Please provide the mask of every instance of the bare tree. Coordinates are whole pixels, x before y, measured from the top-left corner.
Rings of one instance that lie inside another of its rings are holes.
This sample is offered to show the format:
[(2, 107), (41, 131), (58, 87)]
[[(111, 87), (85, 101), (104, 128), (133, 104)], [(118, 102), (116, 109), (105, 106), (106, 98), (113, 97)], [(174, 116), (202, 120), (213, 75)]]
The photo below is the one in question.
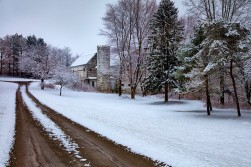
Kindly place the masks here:
[(217, 19), (222, 19), (229, 22), (235, 22), (239, 21), (243, 23), (251, 22), (250, 21), (250, 16), (246, 13), (250, 12), (251, 2), (250, 0), (183, 0), (184, 4), (189, 8), (189, 13), (195, 15), (201, 19), (201, 20), (205, 20), (210, 21)]
[(57, 68), (57, 67), (60, 63), (60, 59), (59, 59), (61, 55), (54, 51), (52, 46), (48, 46), (44, 41), (42, 38), (37, 38), (34, 36), (28, 36), (26, 42), (27, 47), (26, 48), (23, 54), (24, 55), (20, 63), (20, 67), (24, 72), (29, 73), (30, 73), (35, 77), (39, 78), (41, 81), (41, 89), (44, 89), (44, 80), (48, 79), (53, 73), (53, 69)]
[(140, 82), (141, 82), (142, 76), (144, 72), (142, 65), (144, 64), (146, 58), (146, 54), (144, 48), (147, 48), (147, 39), (149, 35), (151, 30), (150, 27), (150, 23), (153, 17), (153, 15), (157, 10), (157, 6), (155, 1), (153, 1), (147, 0), (142, 3), (142, 1), (141, 0), (137, 0), (135, 8), (135, 13), (134, 15), (136, 16), (135, 21), (134, 35), (133, 46), (135, 55), (132, 55), (136, 58), (133, 60), (135, 65), (129, 67), (132, 68), (128, 71), (132, 71), (132, 74), (128, 76), (131, 82), (130, 81), (131, 89), (131, 98), (134, 99), (135, 97), (136, 89)]
[(51, 57), (58, 60), (58, 64), (62, 64), (60, 65), (65, 66), (69, 69), (70, 65), (72, 64), (75, 59), (73, 57), (72, 59), (71, 49), (68, 47), (64, 47), (63, 49), (51, 46), (49, 46), (49, 50)]
[(115, 48), (114, 50), (117, 54), (119, 58), (120, 65), (119, 86), (119, 96), (122, 93), (121, 88), (122, 77), (126, 75), (129, 82), (131, 87), (131, 98), (135, 99), (136, 89), (142, 77), (142, 65), (144, 61), (144, 57), (145, 55), (143, 49), (146, 45), (146, 40), (150, 30), (149, 27), (149, 23), (151, 19), (153, 14), (157, 9), (156, 0), (120, 0), (116, 5), (108, 4), (107, 7), (107, 11), (105, 16), (103, 19), (105, 27), (101, 34), (107, 36), (111, 44)]
[(69, 70), (68, 70), (66, 66), (58, 66), (54, 71), (52, 78), (54, 82), (60, 86), (60, 97), (62, 94), (62, 90), (64, 86), (65, 88), (65, 86), (78, 83), (80, 81), (78, 76), (79, 75), (75, 74)]
[(122, 77), (124, 69), (125, 51), (126, 47), (125, 46), (125, 42), (127, 38), (128, 34), (127, 30), (125, 28), (126, 23), (125, 20), (125, 14), (124, 10), (121, 10), (121, 5), (124, 1), (119, 1), (119, 4), (111, 5), (113, 4), (107, 4), (107, 10), (105, 16), (103, 17), (103, 21), (105, 26), (105, 30), (102, 30), (101, 34), (107, 36), (111, 45), (114, 47), (113, 51), (118, 55), (120, 68), (119, 69), (119, 83), (118, 88), (119, 86), (119, 90), (118, 92), (120, 97), (122, 94), (122, 88), (121, 90), (122, 82)]

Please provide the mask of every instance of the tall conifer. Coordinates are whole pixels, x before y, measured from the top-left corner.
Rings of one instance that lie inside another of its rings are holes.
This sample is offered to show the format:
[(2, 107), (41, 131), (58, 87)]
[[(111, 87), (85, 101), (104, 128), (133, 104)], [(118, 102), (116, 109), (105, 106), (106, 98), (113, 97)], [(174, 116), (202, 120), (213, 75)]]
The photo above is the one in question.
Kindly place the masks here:
[(174, 76), (175, 68), (177, 64), (176, 52), (177, 52), (179, 42), (181, 41), (182, 32), (182, 28), (181, 24), (178, 20), (178, 11), (173, 2), (169, 0), (161, 0), (157, 13), (155, 13), (153, 19), (151, 23), (151, 28), (152, 32), (149, 38), (149, 45), (150, 53), (148, 57), (147, 64), (146, 64), (148, 72), (148, 77), (145, 78), (142, 85), (147, 92), (153, 92), (160, 91), (163, 87), (165, 91), (165, 101), (168, 102), (168, 88), (175, 85), (175, 81)]

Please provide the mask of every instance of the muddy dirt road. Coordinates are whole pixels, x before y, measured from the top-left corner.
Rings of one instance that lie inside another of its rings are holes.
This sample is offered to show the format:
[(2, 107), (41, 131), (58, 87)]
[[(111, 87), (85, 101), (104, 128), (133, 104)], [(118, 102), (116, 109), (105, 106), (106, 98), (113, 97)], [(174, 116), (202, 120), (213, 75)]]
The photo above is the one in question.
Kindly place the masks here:
[(42, 125), (33, 118), (31, 113), (24, 103), (20, 90), (20, 85), (27, 86), (29, 83), (20, 82), (16, 95), (16, 114), (17, 118), (16, 127), (16, 138), (13, 150), (11, 153), (11, 157), (9, 167), (31, 167), (44, 166), (48, 167), (75, 166), (97, 166), (104, 167), (102, 166), (116, 167), (114, 166), (133, 167), (162, 166), (164, 164), (159, 164), (146, 157), (132, 153), (122, 146), (118, 145), (111, 141), (75, 123), (54, 111), (48, 107), (41, 104), (27, 89), (26, 91), (28, 95), (36, 104), (47, 117), (60, 127), (62, 131), (74, 141), (79, 147), (77, 150), (80, 156), (86, 159), (84, 162), (73, 154), (67, 152), (59, 141), (52, 138), (51, 137), (42, 126)]

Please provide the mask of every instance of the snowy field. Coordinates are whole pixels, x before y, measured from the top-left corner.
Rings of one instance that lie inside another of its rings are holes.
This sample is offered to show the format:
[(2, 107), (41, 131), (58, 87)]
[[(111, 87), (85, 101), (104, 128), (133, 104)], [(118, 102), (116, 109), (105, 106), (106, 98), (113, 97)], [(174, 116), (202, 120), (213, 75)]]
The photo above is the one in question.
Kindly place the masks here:
[(19, 81), (40, 81), (36, 79), (31, 79), (21, 78), (7, 77), (0, 77), (0, 81), (14, 81), (12, 82)]
[(251, 163), (251, 112), (247, 112), (242, 111), (242, 117), (237, 117), (235, 111), (220, 110), (212, 112), (212, 116), (206, 116), (206, 110), (202, 102), (196, 101), (174, 101), (168, 104), (164, 104), (161, 99), (153, 97), (137, 97), (136, 100), (130, 100), (127, 96), (119, 97), (116, 95), (109, 94), (87, 93), (64, 90), (62, 98), (59, 95), (59, 91), (46, 89), (45, 91), (41, 91), (37, 83), (33, 83), (30, 87), (30, 92), (43, 103), (76, 122), (113, 140), (118, 143), (129, 147), (132, 151), (149, 156), (156, 160), (162, 161), (175, 167), (199, 166), (208, 167), (216, 166), (225, 167), (235, 166), (250, 167)]
[(0, 167), (4, 167), (6, 163), (9, 159), (9, 153), (12, 147), (14, 141), (15, 127), (15, 95), (17, 88), (17, 84), (2, 82), (0, 82)]

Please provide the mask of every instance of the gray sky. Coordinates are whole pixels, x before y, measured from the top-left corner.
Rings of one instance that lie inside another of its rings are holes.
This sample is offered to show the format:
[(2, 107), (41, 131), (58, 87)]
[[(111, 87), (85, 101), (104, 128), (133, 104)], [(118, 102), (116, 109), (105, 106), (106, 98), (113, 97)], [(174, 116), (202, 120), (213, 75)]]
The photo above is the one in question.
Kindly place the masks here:
[[(33, 34), (44, 39), (48, 43), (60, 48), (67, 46), (71, 48), (73, 54), (79, 53), (83, 55), (96, 52), (96, 46), (106, 44), (106, 38), (99, 35), (100, 30), (102, 27), (102, 21), (101, 19), (105, 13), (107, 3), (114, 3), (118, 0), (0, 0), (0, 37), (4, 37), (6, 35), (12, 35), (16, 33), (21, 34), (24, 36), (33, 35)], [(184, 13), (181, 2), (183, 0), (176, 0), (175, 3), (181, 12)]]

